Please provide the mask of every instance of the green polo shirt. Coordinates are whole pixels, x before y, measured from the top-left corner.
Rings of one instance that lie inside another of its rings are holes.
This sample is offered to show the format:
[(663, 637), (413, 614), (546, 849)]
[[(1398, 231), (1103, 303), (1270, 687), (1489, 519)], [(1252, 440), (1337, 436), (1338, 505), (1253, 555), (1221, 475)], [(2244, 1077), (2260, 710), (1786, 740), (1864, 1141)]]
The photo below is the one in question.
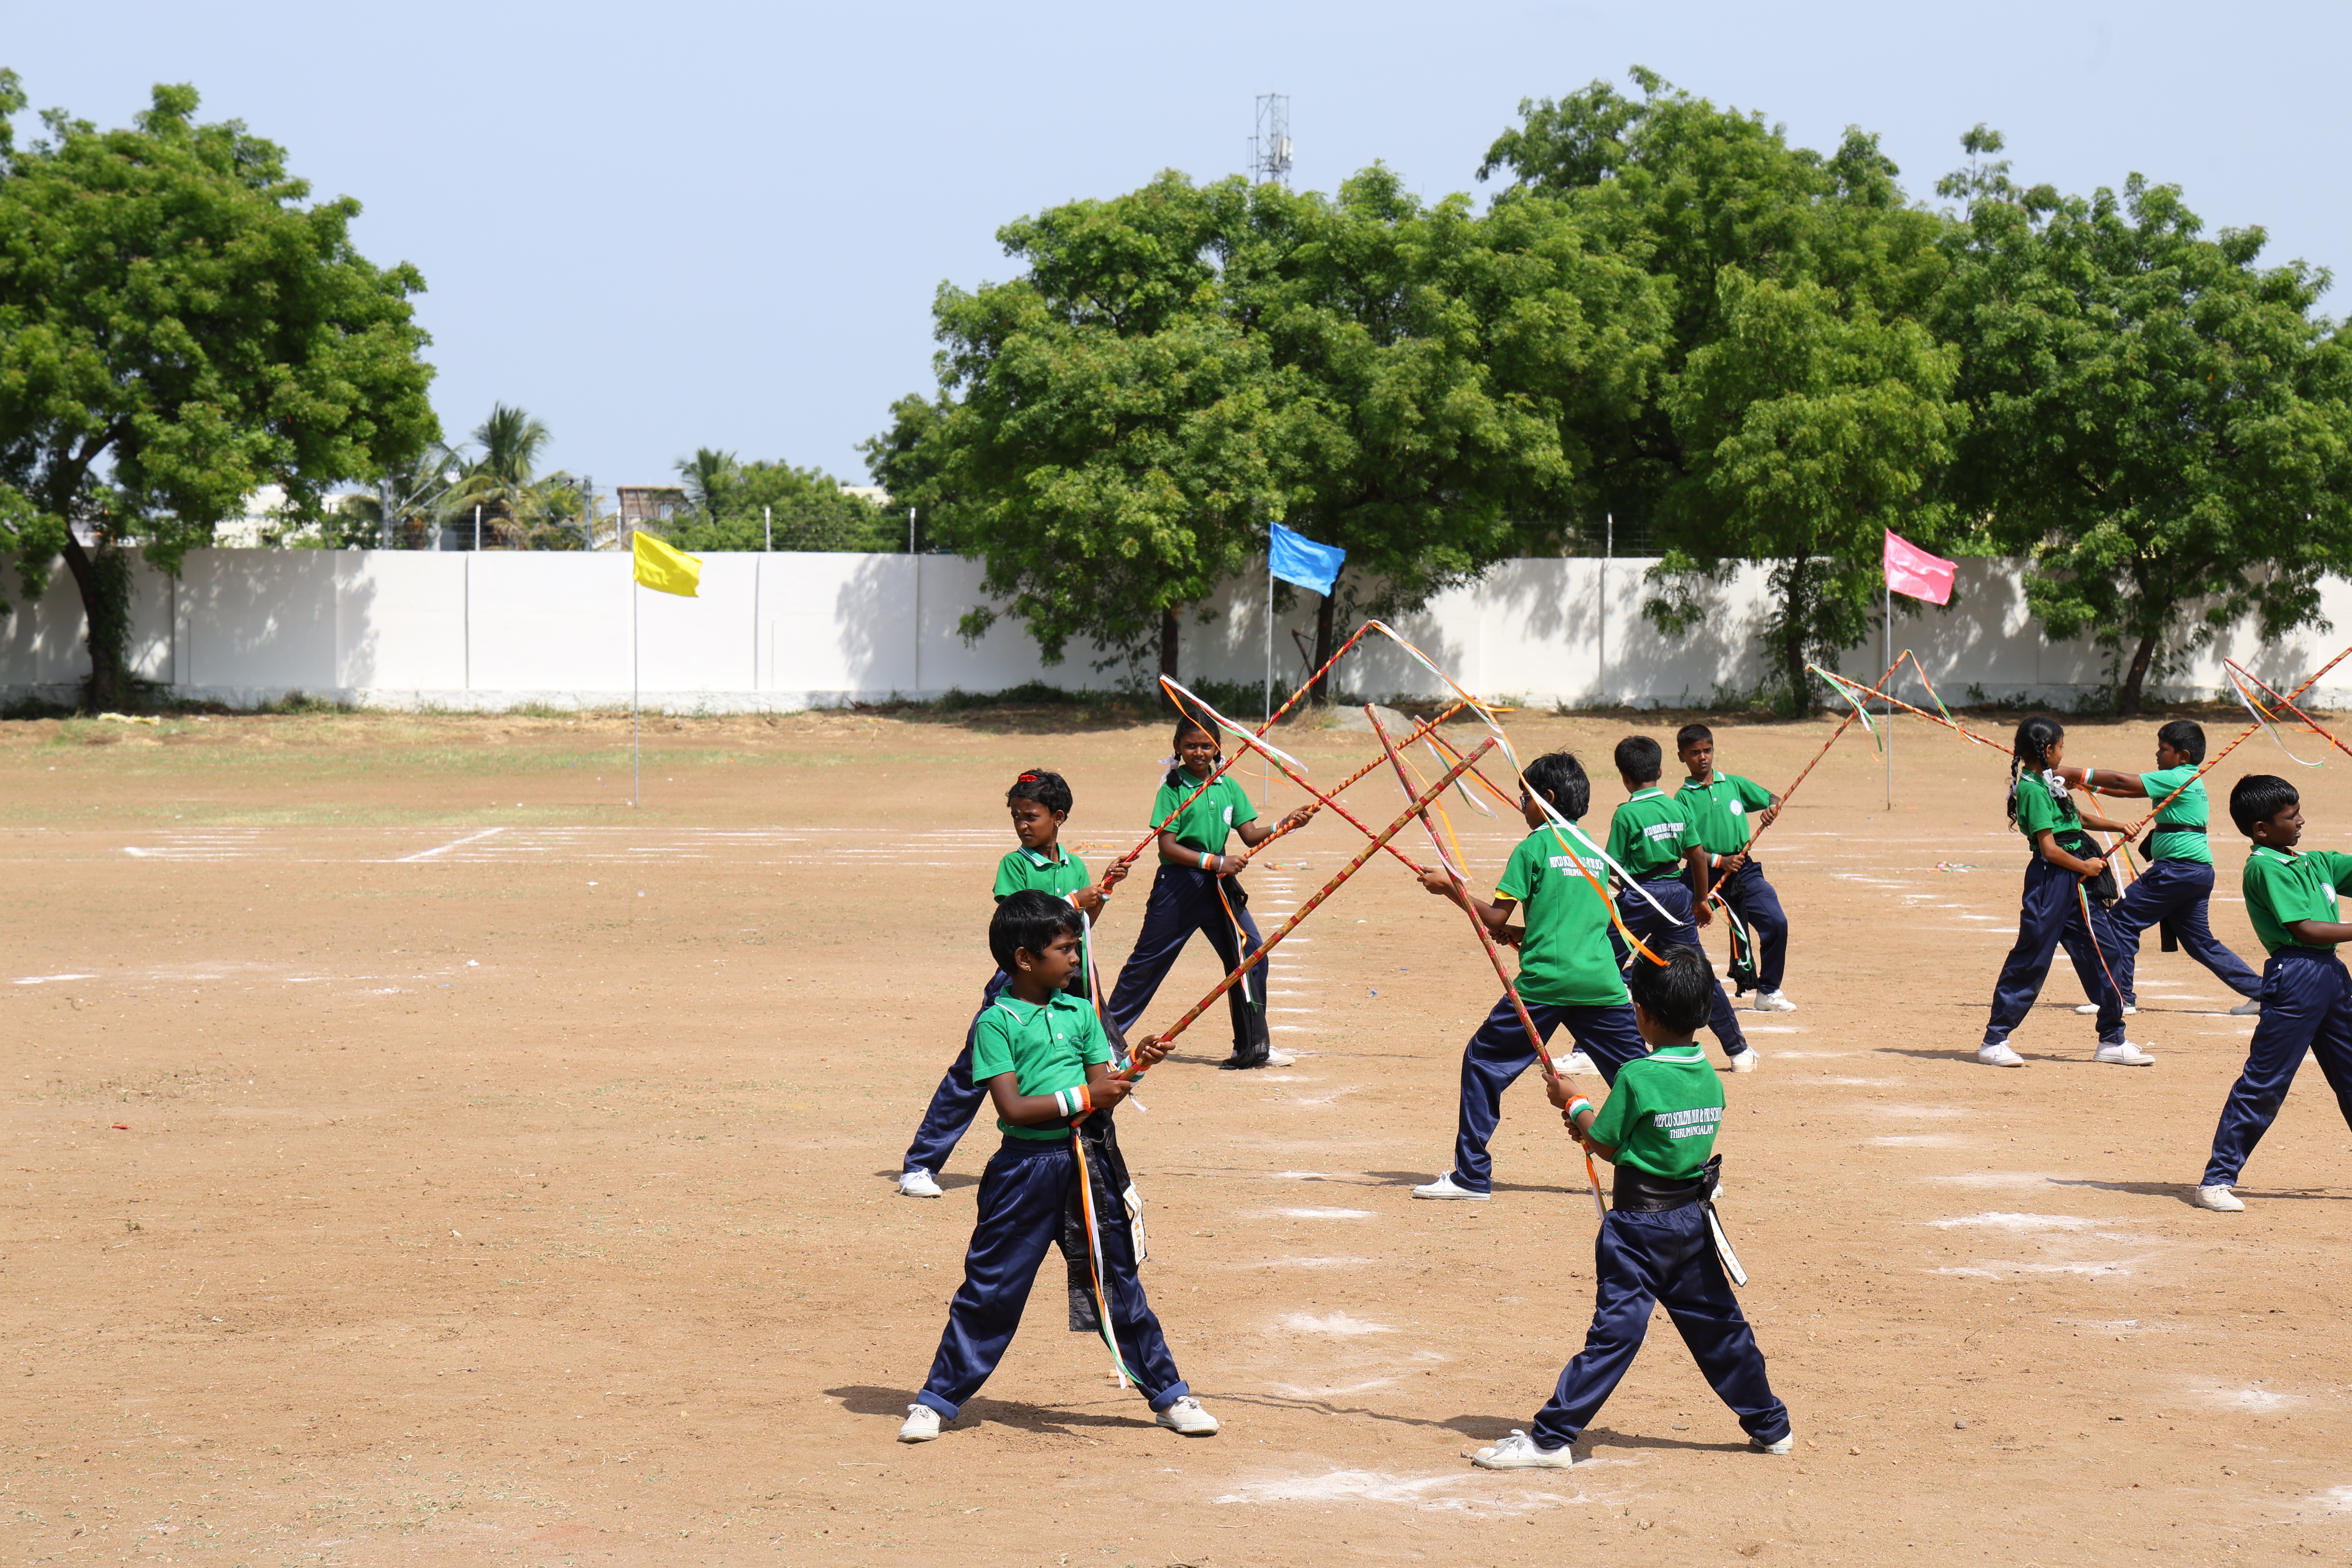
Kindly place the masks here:
[(1712, 855), (1726, 856), (1744, 851), (1752, 834), (1748, 814), (1765, 809), (1772, 803), (1769, 790), (1749, 779), (1717, 771), (1706, 785), (1688, 779), (1680, 786), (1676, 798), (1689, 818), (1699, 841)]
[(2288, 852), (2259, 845), (2252, 847), (2242, 876), (2242, 888), (2250, 921), (2268, 953), (2290, 947), (2332, 951), (2336, 944), (2307, 944), (2297, 942), (2286, 929), (2290, 922), (2307, 920), (2339, 921), (2338, 891), (2352, 890), (2352, 856), (2324, 850)]
[[(1258, 814), (1250, 802), (1245, 789), (1228, 774), (1219, 778), (1162, 830), (1172, 834), (1180, 844), (1203, 853), (1223, 854), (1231, 828), (1257, 820)], [(1151, 822), (1160, 824), (1199, 786), (1199, 782), (1179, 769), (1179, 786), (1162, 784), (1153, 801)]]
[[(1016, 1089), (1024, 1095), (1046, 1095), (1077, 1087), (1086, 1081), (1086, 1065), (1110, 1061), (1111, 1050), (1091, 1004), (1062, 992), (1042, 1005), (1029, 1004), (1006, 992), (983, 1010), (973, 1029), (971, 1075), (975, 1086), (1009, 1071), (1016, 1074)], [(1040, 1128), (1017, 1126), (999, 1118), (997, 1124), (1010, 1138), (1048, 1142), (1067, 1141), (1069, 1129), (1058, 1125)]]
[(1629, 996), (1609, 938), (1611, 921), (1608, 906), (1592, 883), (1607, 886), (1607, 863), (1570, 836), (1577, 853), (1564, 850), (1549, 826), (1535, 830), (1515, 848), (1497, 883), (1497, 894), (1520, 903), (1525, 924), (1517, 986), (1525, 1001), (1564, 1006), (1625, 1005)]
[(2203, 828), (2210, 824), (2210, 808), (2206, 788), (2201, 781), (2183, 783), (2197, 779), (2198, 768), (2194, 763), (2139, 774), (2143, 788), (2151, 802), (2162, 801), (2178, 788), (2180, 794), (2155, 814), (2155, 830), (2146, 842), (2149, 859), (2170, 858), (2212, 865), (2213, 859), (2207, 833), (2166, 833), (2165, 825), (2178, 823)]
[(1650, 879), (1673, 873), (1688, 847), (1699, 841), (1684, 804), (1652, 784), (1618, 806), (1612, 816), (1607, 847), (1609, 855), (1638, 879)]
[(1076, 855), (1056, 846), (1059, 859), (1052, 859), (1039, 852), (1018, 847), (1000, 859), (993, 888), (993, 895), (999, 901), (1020, 890), (1035, 889), (1064, 899), (1087, 885), (1090, 879), (1085, 863)]
[(2053, 832), (2060, 847), (2079, 855), (2096, 852), (2095, 847), (2085, 851), (2079, 811), (2069, 795), (2062, 789), (2053, 789), (2042, 775), (2031, 774), (2020, 777), (2015, 786), (2016, 826), (2030, 844), (2044, 830)]
[(1596, 1142), (1616, 1148), (1615, 1161), (1666, 1180), (1685, 1181), (1695, 1178), (1710, 1156), (1725, 1103), (1721, 1083), (1701, 1047), (1696, 1044), (1663, 1047), (1622, 1066), (1589, 1133)]

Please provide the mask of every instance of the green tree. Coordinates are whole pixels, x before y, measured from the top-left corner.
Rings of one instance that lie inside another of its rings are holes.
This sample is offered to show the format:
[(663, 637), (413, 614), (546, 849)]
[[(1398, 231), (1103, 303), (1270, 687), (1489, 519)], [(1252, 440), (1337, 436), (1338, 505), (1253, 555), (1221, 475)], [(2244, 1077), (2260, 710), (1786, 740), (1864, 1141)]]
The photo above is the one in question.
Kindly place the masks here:
[(1966, 203), (1965, 222), (1951, 235), (1952, 274), (1939, 319), (1965, 353), (1959, 389), (1976, 416), (1950, 483), (1957, 503), (1988, 517), (2002, 542), (2032, 553), (2027, 603), (2054, 639), (2089, 633), (2118, 663), (2117, 710), (2138, 712), (2149, 678), (2252, 615), (2267, 640), (2299, 626), (2321, 626), (2318, 578), (2352, 567), (2352, 366), (2342, 335), (2315, 310), (2330, 275), (2300, 263), (2262, 268), (2263, 229), (2225, 230), (2210, 239), (2177, 188), (2130, 176), (2120, 196), (2104, 186), (2087, 200), (2012, 183), (1997, 133), (1979, 126), (1962, 141), (1973, 162), (1938, 187)]
[[(935, 307), (941, 397), (901, 400), (892, 432), (868, 444), (869, 461), (902, 503), (916, 506), (937, 542), (985, 560), (984, 587), (1027, 626), (1048, 662), (1058, 662), (1074, 637), (1096, 642), (1117, 662), (1140, 663), (1156, 645), (1160, 670), (1177, 672), (1181, 617), (1248, 562), (1283, 503), (1274, 468), (1280, 422), (1291, 398), (1264, 344), (1233, 319), (1215, 266), (1216, 211), (1190, 182), (1172, 173), (1124, 197), (1071, 203), (1005, 226), (998, 238), (1027, 268), (1019, 279), (971, 291), (942, 285)], [(982, 605), (963, 617), (966, 637), (982, 635), (1001, 611)]]
[(535, 478), (539, 458), (552, 437), (547, 426), (520, 408), (496, 402), (488, 416), (470, 433), (478, 455), (462, 465), (460, 479), (442, 495), (439, 510), (444, 521), (464, 529), (478, 516), (486, 538), (515, 546), (526, 543), (532, 533), (558, 515), (558, 491), (543, 489)]
[(1334, 197), (1229, 183), (1214, 188), (1233, 308), (1296, 391), (1277, 459), (1290, 525), (1349, 552), (1347, 566), (1318, 608), (1316, 667), (1332, 653), (1339, 616), (1405, 614), (1501, 560), (1558, 544), (1559, 521), (1574, 511), (1589, 458), (1581, 436), (1592, 425), (1635, 416), (1662, 363), (1665, 319), (1658, 290), (1639, 266), (1593, 247), (1563, 204), (1540, 196), (1505, 203), (1482, 219), (1461, 195), (1426, 206), (1379, 165), (1347, 181)]
[[(1657, 285), (1669, 323), (1654, 391), (1622, 417), (1604, 410), (1581, 425), (1585, 506), (1651, 530), (1665, 548), (1649, 612), (1669, 629), (1689, 626), (1706, 580), (1741, 561), (1772, 569), (1779, 604), (1769, 630), (1775, 675), (1792, 705), (1813, 696), (1801, 670), (1808, 650), (1831, 661), (1862, 635), (1883, 524), (1940, 543), (1950, 516), (1928, 500), (1958, 412), (1944, 406), (1949, 371), (1928, 336), (1907, 330), (1931, 309), (1945, 275), (1944, 219), (1908, 204), (1874, 137), (1851, 128), (1832, 155), (1793, 146), (1759, 115), (1718, 108), (1636, 68), (1637, 100), (1600, 81), (1561, 100), (1521, 104), (1522, 124), (1496, 141), (1478, 175), (1509, 170), (1514, 180), (1496, 207), (1539, 194), (1562, 201), (1594, 245), (1641, 265)], [(1838, 451), (1838, 438), (1882, 438), (1906, 429), (1928, 443), (1916, 453)]]
[(37, 595), (59, 553), (75, 581), (89, 622), (93, 704), (120, 707), (128, 696), (130, 543), (167, 572), (266, 482), (282, 483), (296, 518), (320, 521), (328, 489), (415, 456), (437, 436), (410, 298), (424, 287), (414, 268), (373, 266), (350, 243), (356, 201), (310, 202), (308, 184), (288, 174), (284, 152), (233, 121), (199, 126), (193, 88), (159, 85), (131, 129), (105, 131), (52, 110), (42, 116), (47, 135), (18, 147), (6, 120), (26, 103), (16, 75), (0, 69), (0, 526), (27, 595)]
[(717, 517), (724, 503), (730, 480), (740, 465), (735, 453), (700, 447), (691, 458), (678, 460), (675, 467), (684, 483), (689, 503), (709, 519)]
[(780, 551), (904, 552), (908, 541), (903, 518), (882, 509), (868, 498), (846, 493), (836, 479), (817, 467), (802, 468), (782, 461), (740, 462), (733, 454), (701, 448), (694, 460), (678, 465), (696, 510), (660, 527), (664, 536), (682, 549), (692, 551), (759, 551), (772, 546)]

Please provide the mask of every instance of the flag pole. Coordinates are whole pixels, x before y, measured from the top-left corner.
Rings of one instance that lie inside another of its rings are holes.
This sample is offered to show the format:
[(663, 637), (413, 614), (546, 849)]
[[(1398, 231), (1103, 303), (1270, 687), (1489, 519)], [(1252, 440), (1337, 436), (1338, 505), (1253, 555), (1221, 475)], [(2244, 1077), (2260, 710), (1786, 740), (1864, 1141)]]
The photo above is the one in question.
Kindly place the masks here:
[[(1886, 804), (1888, 811), (1892, 809), (1893, 762), (1893, 709), (1890, 703), (1886, 710)], [(1887, 660), (1890, 666), (1894, 663), (1891, 648), (1892, 634), (1891, 578), (1887, 578), (1885, 588), (1884, 633)]]
[(639, 710), (638, 612), (642, 589), (636, 579), (633, 564), (632, 578), (632, 735), (633, 755), (633, 808), (641, 807), (641, 750), (639, 739)]
[[(1261, 727), (1261, 732), (1269, 728), (1272, 721), (1271, 688), (1273, 656), (1273, 629), (1275, 583), (1271, 559), (1272, 544), (1270, 536), (1265, 641), (1265, 671), (1264, 703), (1265, 719)], [(1262, 758), (1261, 814), (1270, 809), (1270, 761)]]

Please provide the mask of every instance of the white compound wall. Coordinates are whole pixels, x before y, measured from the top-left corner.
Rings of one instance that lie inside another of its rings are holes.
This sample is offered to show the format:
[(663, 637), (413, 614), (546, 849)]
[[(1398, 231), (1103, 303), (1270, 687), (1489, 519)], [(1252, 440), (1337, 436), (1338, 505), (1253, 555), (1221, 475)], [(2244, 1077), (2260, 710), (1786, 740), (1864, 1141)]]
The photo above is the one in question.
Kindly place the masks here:
[[(1005, 688), (1038, 679), (1072, 689), (1121, 684), (1124, 669), (1095, 670), (1093, 649), (1048, 668), (1018, 624), (1003, 620), (973, 646), (957, 637), (959, 618), (982, 601), (980, 563), (953, 557), (830, 553), (708, 554), (698, 599), (634, 590), (626, 554), (209, 550), (190, 552), (176, 582), (142, 565), (135, 575), (133, 658), (138, 672), (185, 697), (247, 707), (296, 693), (365, 705), (461, 710), (626, 705), (635, 678), (648, 708), (676, 711), (771, 710)], [(1763, 672), (1755, 637), (1769, 613), (1764, 571), (1747, 569), (1715, 592), (1711, 620), (1688, 637), (1666, 638), (1640, 616), (1647, 561), (1535, 559), (1503, 563), (1477, 584), (1444, 594), (1398, 628), (1479, 695), (1539, 704), (1698, 705), (1721, 690), (1752, 689)], [(1916, 648), (1950, 701), (1969, 691), (2065, 705), (2107, 679), (2106, 660), (2086, 639), (2052, 644), (2025, 613), (2021, 563), (1964, 562), (1954, 607), (1897, 616), (1896, 646)], [(0, 618), (0, 688), (10, 700), (66, 697), (89, 670), (79, 602), (62, 568), (37, 604), (23, 603), (11, 568), (4, 580), (15, 607)], [(2352, 641), (2352, 584), (2329, 578), (2322, 601), (2337, 631), (2308, 630), (2263, 645), (2250, 626), (2199, 654), (2158, 688), (2167, 696), (2210, 698), (2221, 693), (2225, 654), (2284, 687)], [(1256, 683), (1265, 672), (1265, 585), (1238, 581), (1183, 631), (1182, 676)], [(1437, 683), (1395, 648), (1366, 644), (1341, 671), (1345, 689), (1381, 695), (1434, 695)], [(1277, 696), (1304, 674), (1291, 630), (1312, 636), (1313, 596), (1274, 627)], [(2328, 707), (2352, 697), (2352, 659), (2315, 694)], [(1874, 640), (1843, 662), (1866, 676), (1884, 665)]]

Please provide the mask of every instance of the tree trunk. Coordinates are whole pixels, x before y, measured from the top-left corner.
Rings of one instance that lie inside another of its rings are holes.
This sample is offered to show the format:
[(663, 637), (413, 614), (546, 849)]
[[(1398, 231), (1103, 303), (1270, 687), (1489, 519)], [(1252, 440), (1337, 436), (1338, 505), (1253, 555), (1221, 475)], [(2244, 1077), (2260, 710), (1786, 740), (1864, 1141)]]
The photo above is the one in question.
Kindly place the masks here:
[(1160, 670), (1161, 675), (1172, 679), (1181, 679), (1178, 668), (1180, 626), (1178, 611), (1172, 607), (1162, 609), (1160, 647)]
[(94, 557), (68, 530), (62, 554), (74, 579), (86, 616), (87, 642), (93, 664), (85, 699), (90, 712), (120, 710), (128, 706), (131, 679), (123, 658), (127, 644), (128, 595), (111, 580), (117, 573), (127, 573), (128, 563)]
[(1330, 672), (1323, 668), (1331, 657), (1335, 640), (1335, 611), (1337, 579), (1335, 574), (1332, 594), (1323, 595), (1318, 611), (1315, 649), (1315, 668), (1324, 672), (1317, 676), (1310, 697), (1311, 703), (1316, 706), (1328, 706), (1329, 700)]
[(2125, 717), (2137, 716), (2141, 709), (2144, 688), (2158, 639), (2154, 633), (2143, 637), (2137, 646), (2125, 679), (2117, 694), (2117, 713)]

